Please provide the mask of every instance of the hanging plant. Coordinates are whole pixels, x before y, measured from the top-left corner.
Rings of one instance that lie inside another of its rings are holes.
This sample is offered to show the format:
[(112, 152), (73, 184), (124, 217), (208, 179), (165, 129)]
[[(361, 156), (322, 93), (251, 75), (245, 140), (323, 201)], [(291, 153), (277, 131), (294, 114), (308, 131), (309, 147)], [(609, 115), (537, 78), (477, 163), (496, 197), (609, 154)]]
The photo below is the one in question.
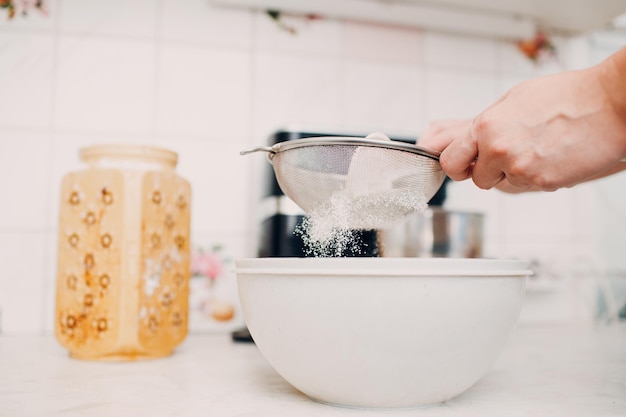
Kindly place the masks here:
[(270, 9), (265, 12), (276, 24), (279, 28), (293, 35), (297, 35), (297, 30), (295, 26), (286, 22), (286, 18), (293, 18), (305, 21), (312, 21), (321, 19), (321, 16), (314, 14), (295, 14), (287, 13), (274, 9)]
[(556, 49), (548, 35), (542, 32), (538, 32), (533, 38), (519, 41), (517, 44), (518, 49), (529, 59), (535, 63), (539, 63), (541, 60), (555, 58), (556, 56)]
[(9, 20), (13, 19), (16, 15), (26, 16), (33, 10), (39, 10), (42, 14), (47, 15), (48, 11), (47, 6), (47, 0), (0, 0), (0, 9), (7, 9), (7, 16)]

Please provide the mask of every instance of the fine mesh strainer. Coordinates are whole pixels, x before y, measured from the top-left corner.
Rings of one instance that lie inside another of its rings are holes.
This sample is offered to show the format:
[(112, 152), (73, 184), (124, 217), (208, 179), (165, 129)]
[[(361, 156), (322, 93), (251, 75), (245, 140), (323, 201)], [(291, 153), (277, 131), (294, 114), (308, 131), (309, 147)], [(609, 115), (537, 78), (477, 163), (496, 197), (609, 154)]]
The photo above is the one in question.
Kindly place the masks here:
[(384, 227), (390, 223), (415, 211), (425, 208), (427, 203), (442, 185), (445, 175), (439, 163), (439, 153), (410, 144), (390, 140), (383, 135), (378, 134), (362, 138), (338, 137), (320, 137), (294, 140), (278, 143), (270, 147), (258, 147), (243, 151), (242, 155), (260, 151), (269, 152), (268, 157), (273, 166), (277, 181), (282, 191), (308, 214), (333, 211), (335, 216), (340, 215), (344, 218), (342, 225), (354, 229), (375, 229)]

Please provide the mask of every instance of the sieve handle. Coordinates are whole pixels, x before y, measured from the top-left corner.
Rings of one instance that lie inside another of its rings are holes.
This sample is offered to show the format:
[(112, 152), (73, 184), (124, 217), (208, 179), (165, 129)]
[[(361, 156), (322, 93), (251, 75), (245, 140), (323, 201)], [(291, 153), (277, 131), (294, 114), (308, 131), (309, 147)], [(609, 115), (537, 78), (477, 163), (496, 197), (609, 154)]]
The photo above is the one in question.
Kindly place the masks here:
[(247, 149), (240, 152), (240, 155), (247, 155), (251, 153), (259, 152), (260, 151), (267, 152), (271, 154), (275, 154), (277, 152), (271, 147), (255, 147), (253, 148)]

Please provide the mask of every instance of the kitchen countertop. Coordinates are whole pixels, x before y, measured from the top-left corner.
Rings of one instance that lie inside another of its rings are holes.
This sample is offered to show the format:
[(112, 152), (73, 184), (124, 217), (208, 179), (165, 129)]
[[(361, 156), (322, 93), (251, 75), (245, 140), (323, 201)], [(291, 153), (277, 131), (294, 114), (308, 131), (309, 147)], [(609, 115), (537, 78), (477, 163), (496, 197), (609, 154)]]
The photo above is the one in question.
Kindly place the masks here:
[(71, 359), (51, 336), (0, 336), (0, 417), (35, 416), (152, 416), (270, 416), (274, 417), (287, 416), (417, 416), (440, 417), (538, 416), (597, 417), (626, 416), (626, 322), (599, 326), (520, 326), (513, 332), (505, 350), (491, 369), (475, 386), (456, 398), (442, 405), (424, 409), (383, 411), (340, 408), (314, 402), (287, 384), (263, 358), (254, 344), (233, 342), (227, 334), (190, 335), (170, 358), (129, 363), (89, 362)]

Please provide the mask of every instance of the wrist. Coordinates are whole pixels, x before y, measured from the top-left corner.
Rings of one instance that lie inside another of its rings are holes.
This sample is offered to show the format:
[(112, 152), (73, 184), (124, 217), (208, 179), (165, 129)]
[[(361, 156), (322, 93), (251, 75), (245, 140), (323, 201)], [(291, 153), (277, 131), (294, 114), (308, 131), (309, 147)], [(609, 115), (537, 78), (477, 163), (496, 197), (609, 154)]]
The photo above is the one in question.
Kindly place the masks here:
[(607, 98), (615, 113), (620, 119), (626, 123), (626, 48), (623, 49), (609, 57), (598, 66), (599, 74), (599, 79)]

